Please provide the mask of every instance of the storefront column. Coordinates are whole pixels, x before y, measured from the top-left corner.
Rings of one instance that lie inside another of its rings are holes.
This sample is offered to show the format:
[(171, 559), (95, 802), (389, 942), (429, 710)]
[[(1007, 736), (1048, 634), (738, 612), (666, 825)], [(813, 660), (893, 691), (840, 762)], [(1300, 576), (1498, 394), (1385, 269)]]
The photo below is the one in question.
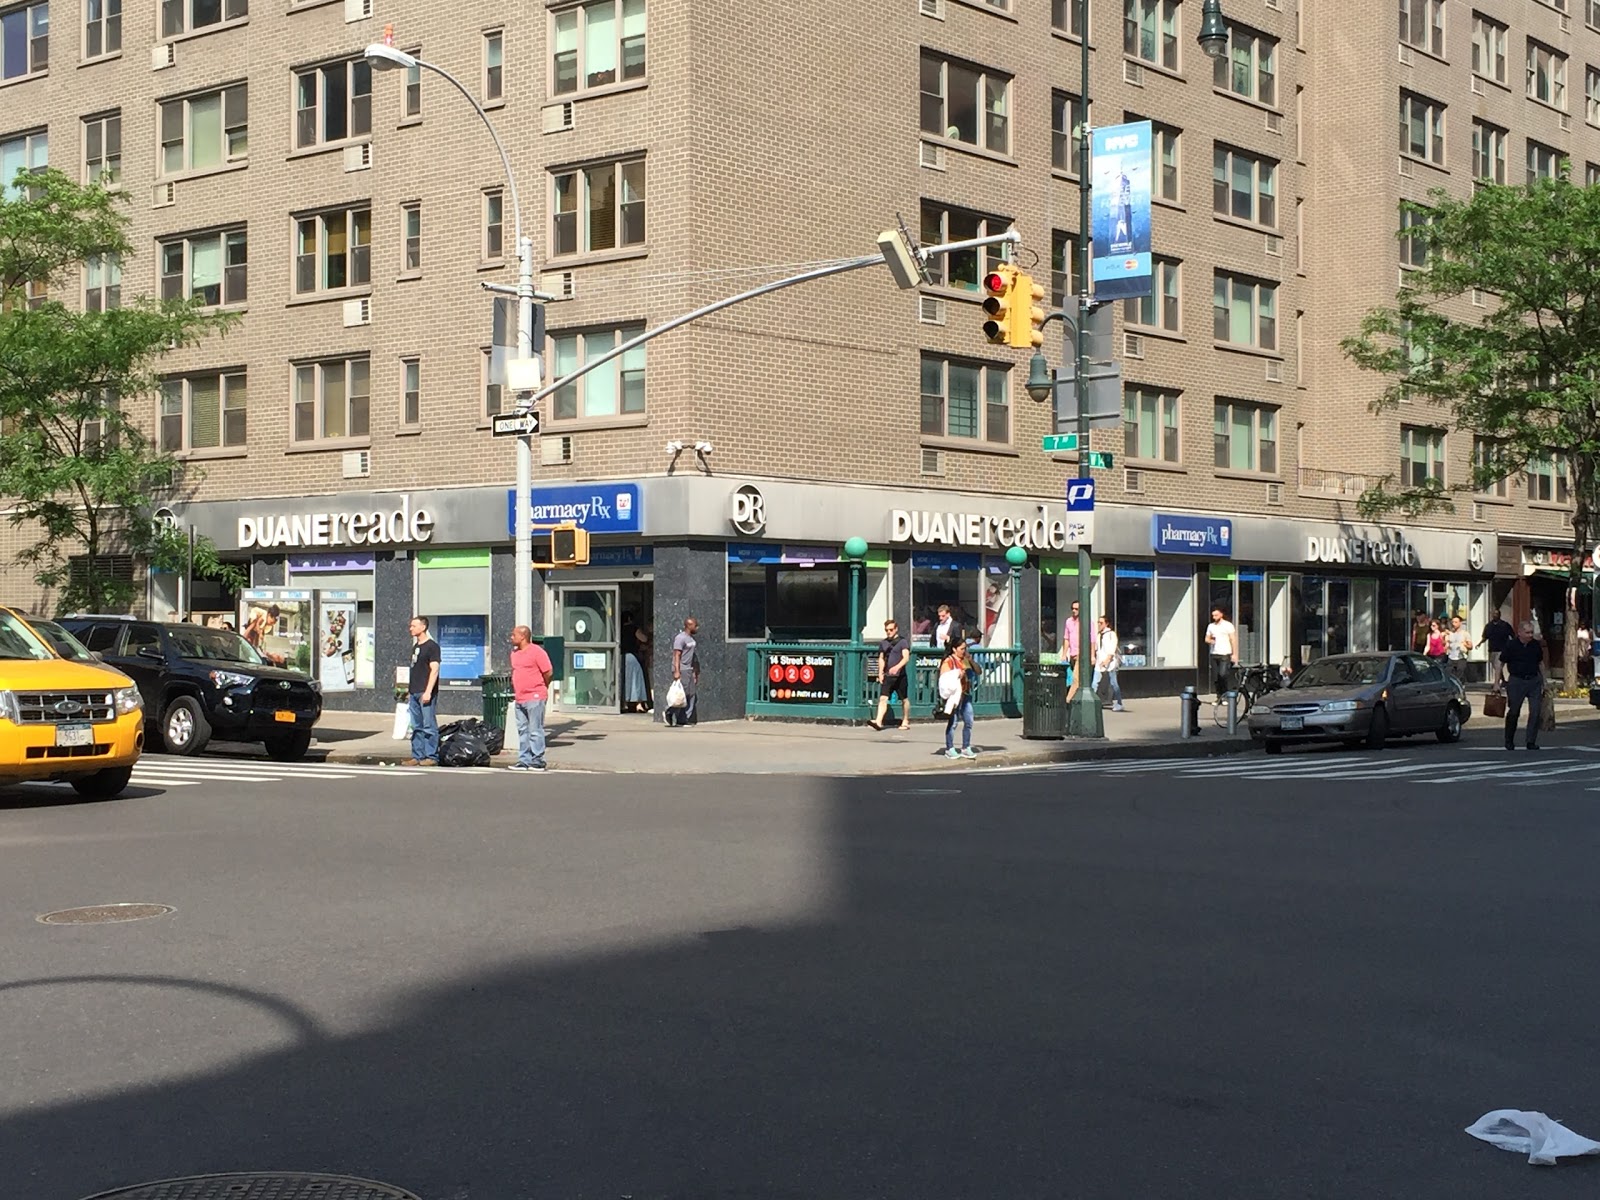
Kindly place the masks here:
[(701, 673), (696, 715), (705, 721), (743, 718), (746, 681), (745, 645), (729, 646), (727, 639), (727, 544), (717, 543), (657, 544), (654, 553), (654, 666), (657, 676), (653, 681), (658, 701), (652, 718), (663, 720), (665, 695), (671, 683), (672, 643), (687, 617), (694, 616), (700, 624), (696, 637), (701, 662)]
[(905, 635), (909, 637), (913, 628), (912, 581), (911, 552), (902, 549), (891, 550), (890, 581), (891, 613)]
[[(491, 561), (491, 581), (487, 670), (491, 673), (509, 672), (508, 640), (515, 621), (515, 554), (510, 548), (493, 550)], [(536, 636), (543, 632), (543, 607), (545, 592), (544, 573), (535, 572), (532, 611), (532, 633)]]
[(1037, 557), (1031, 557), (1017, 577), (1018, 594), (1013, 596), (1011, 602), (1019, 606), (1021, 626), (1021, 647), (1027, 655), (1037, 656), (1041, 649), (1041, 620), (1040, 587), (1041, 578)]

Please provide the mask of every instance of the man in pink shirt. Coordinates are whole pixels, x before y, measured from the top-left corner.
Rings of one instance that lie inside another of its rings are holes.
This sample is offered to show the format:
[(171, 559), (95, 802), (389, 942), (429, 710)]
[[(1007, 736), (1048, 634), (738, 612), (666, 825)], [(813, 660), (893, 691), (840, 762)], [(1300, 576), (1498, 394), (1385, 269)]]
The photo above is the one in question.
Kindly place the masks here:
[(544, 715), (548, 694), (548, 685), (553, 673), (553, 665), (543, 648), (532, 641), (530, 628), (519, 625), (511, 631), (510, 663), (516, 727), (518, 738), (518, 760), (508, 768), (517, 771), (542, 771), (546, 769)]
[(1061, 660), (1069, 666), (1069, 683), (1068, 700), (1072, 698), (1079, 686), (1079, 661), (1080, 607), (1077, 601), (1071, 603), (1071, 612), (1063, 626)]

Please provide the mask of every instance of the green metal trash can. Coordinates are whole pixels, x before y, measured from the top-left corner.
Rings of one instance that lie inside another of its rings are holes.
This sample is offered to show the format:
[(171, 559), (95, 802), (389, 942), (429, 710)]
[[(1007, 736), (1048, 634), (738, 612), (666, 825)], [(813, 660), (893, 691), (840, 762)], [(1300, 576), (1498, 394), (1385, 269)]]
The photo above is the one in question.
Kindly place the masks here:
[(1023, 682), (1022, 737), (1030, 739), (1062, 739), (1066, 736), (1067, 718), (1066, 691), (1066, 667), (1061, 664), (1042, 664), (1034, 659), (1027, 659), (1023, 667)]
[(483, 720), (488, 724), (498, 729), (504, 730), (507, 710), (513, 695), (510, 674), (483, 675), (479, 680), (482, 691)]

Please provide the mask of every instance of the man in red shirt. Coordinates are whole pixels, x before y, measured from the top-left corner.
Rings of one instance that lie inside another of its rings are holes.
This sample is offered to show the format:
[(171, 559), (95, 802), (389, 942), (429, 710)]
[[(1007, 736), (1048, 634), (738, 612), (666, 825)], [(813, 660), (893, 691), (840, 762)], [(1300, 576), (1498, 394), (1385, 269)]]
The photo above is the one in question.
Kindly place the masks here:
[(544, 712), (549, 693), (548, 685), (553, 673), (553, 665), (543, 648), (532, 641), (530, 628), (519, 625), (512, 629), (510, 659), (516, 728), (518, 737), (518, 760), (508, 768), (517, 771), (541, 771), (546, 770)]

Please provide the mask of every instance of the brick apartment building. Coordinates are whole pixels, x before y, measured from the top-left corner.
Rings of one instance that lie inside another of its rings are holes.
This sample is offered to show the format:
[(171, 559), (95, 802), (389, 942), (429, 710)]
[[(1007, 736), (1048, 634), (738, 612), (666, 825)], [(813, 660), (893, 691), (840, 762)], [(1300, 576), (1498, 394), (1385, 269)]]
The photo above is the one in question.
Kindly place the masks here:
[[(0, 1), (0, 170), (45, 163), (125, 190), (136, 255), (88, 271), (67, 303), (113, 303), (116, 293), (197, 296), (245, 314), (236, 332), (170, 356), (160, 394), (129, 399), (185, 466), (169, 506), (268, 587), (356, 594), (356, 688), (331, 702), (381, 707), (414, 610), (438, 619), (464, 706), (478, 670), (499, 664), (511, 616), (513, 444), (487, 428), (507, 399), (490, 381), (491, 300), (479, 284), (515, 282), (514, 209), (495, 149), (469, 104), (434, 73), (371, 72), (361, 48), (383, 37), (458, 76), (506, 139), (549, 305), (546, 362), (557, 373), (673, 315), (811, 264), (866, 253), (899, 215), (929, 243), (1018, 227), (1019, 256), (1060, 297), (1077, 287), (1079, 20), (1071, 0), (821, 0), (805, 5), (607, 0), (534, 6), (405, 0)], [(1216, 66), (1196, 46), (1200, 0), (1100, 0), (1089, 10), (1094, 124), (1153, 120), (1157, 296), (1118, 310), (1126, 425), (1094, 436), (1118, 461), (1099, 476), (1094, 612), (1109, 608), (1126, 648), (1129, 691), (1155, 694), (1197, 677), (1207, 610), (1222, 603), (1243, 629), (1247, 657), (1275, 661), (1405, 642), (1413, 611), (1464, 613), (1476, 630), (1500, 604), (1555, 631), (1569, 510), (1560, 460), (1415, 524), (1361, 522), (1355, 497), (1381, 476), (1464, 478), (1474, 447), (1427, 406), (1373, 414), (1381, 383), (1346, 364), (1338, 344), (1412, 265), (1394, 234), (1398, 201), (1551, 171), (1561, 155), (1593, 181), (1600, 161), (1600, 4), (1565, 0), (1403, 0), (1363, 12), (1290, 0), (1225, 0), (1231, 53)], [(1027, 355), (987, 345), (979, 333), (978, 253), (938, 262), (931, 287), (898, 292), (882, 268), (847, 274), (739, 306), (660, 338), (544, 403), (534, 498), (541, 517), (578, 519), (595, 535), (590, 567), (542, 575), (538, 620), (568, 640), (567, 704), (616, 710), (623, 615), (656, 634), (655, 678), (663, 678), (668, 636), (690, 612), (701, 619), (708, 717), (742, 712), (746, 644), (764, 637), (842, 636), (840, 544), (865, 537), (868, 634), (892, 611), (918, 633), (941, 600), (1006, 646), (1017, 610), (1025, 645), (1053, 650), (1077, 579), (1070, 547), (1036, 545), (1013, 596), (1001, 546), (965, 546), (968, 515), (1001, 532), (1059, 518), (1074, 457), (1040, 452), (1051, 414), (1022, 390)], [(164, 616), (177, 599), (170, 578), (152, 579), (149, 608)], [(3, 598), (49, 607), (14, 567)], [(1204, 554), (1162, 532), (1173, 520), (1207, 539)], [(190, 607), (234, 610), (239, 598), (200, 593)]]

